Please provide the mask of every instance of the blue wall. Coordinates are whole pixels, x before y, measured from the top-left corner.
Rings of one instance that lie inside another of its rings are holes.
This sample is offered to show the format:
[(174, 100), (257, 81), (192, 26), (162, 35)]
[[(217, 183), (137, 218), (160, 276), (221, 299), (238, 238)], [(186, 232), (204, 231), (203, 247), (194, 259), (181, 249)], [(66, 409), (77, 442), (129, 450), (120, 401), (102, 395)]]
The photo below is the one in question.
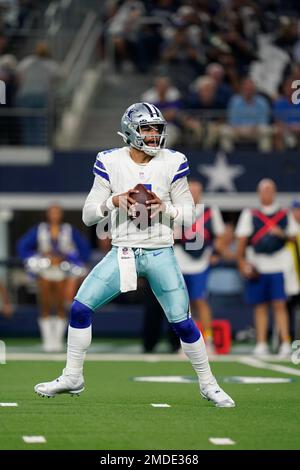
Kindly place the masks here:
[[(91, 185), (93, 178), (92, 170), (95, 157), (97, 152), (54, 152), (52, 164), (45, 166), (33, 166), (29, 165), (19, 166), (6, 166), (0, 168), (0, 192), (17, 193), (27, 193), (44, 192), (51, 193), (64, 192), (68, 193), (77, 192), (87, 193)], [(295, 151), (280, 153), (261, 154), (255, 151), (240, 151), (225, 156), (227, 165), (234, 166), (239, 165), (243, 172), (240, 176), (232, 178), (238, 192), (253, 192), (259, 180), (264, 177), (273, 178), (277, 183), (280, 192), (300, 192), (300, 157), (299, 152)], [(202, 180), (206, 187), (208, 182), (199, 165), (206, 164), (216, 166), (217, 157), (220, 153), (213, 151), (201, 151), (181, 149), (187, 156), (189, 160), (192, 174)]]

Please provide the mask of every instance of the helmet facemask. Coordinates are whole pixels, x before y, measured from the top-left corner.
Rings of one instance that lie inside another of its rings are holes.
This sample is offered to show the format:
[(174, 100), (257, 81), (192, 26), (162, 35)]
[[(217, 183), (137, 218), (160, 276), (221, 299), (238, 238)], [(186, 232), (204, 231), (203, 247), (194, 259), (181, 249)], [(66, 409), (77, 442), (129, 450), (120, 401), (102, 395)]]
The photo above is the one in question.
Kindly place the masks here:
[[(149, 123), (145, 124), (139, 124), (137, 131), (141, 138), (141, 146), (138, 148), (150, 156), (156, 155), (161, 148), (164, 148), (166, 139), (166, 134), (165, 132), (166, 124)], [(148, 132), (155, 129), (156, 133)]]

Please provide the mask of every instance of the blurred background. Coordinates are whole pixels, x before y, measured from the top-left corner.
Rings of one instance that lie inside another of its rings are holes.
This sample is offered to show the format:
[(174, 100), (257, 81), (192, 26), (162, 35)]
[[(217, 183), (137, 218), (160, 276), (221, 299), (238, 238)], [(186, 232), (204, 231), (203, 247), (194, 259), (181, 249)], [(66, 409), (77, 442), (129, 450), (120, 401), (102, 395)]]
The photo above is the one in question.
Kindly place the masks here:
[[(94, 227), (86, 228), (81, 221), (81, 209), (93, 181), (92, 167), (98, 151), (123, 146), (118, 135), (121, 115), (130, 104), (143, 100), (159, 106), (168, 122), (168, 147), (182, 151), (189, 159), (192, 177), (203, 183), (203, 203), (218, 206), (226, 225), (226, 245), (231, 254), (213, 265), (207, 287), (207, 297), (214, 318), (228, 321), (234, 342), (231, 351), (248, 351), (255, 337), (251, 307), (244, 303), (244, 285), (236, 266), (234, 230), (242, 208), (257, 206), (256, 185), (264, 177), (273, 178), (278, 188), (278, 201), (287, 209), (300, 200), (300, 106), (295, 101), (300, 83), (300, 8), (297, 0), (148, 0), (0, 0), (0, 303), (0, 337), (13, 347), (41, 349), (39, 320), (52, 306), (62, 320), (73, 296), (84, 276), (109, 250), (109, 240), (98, 240)], [(139, 291), (120, 296), (94, 316), (93, 329), (96, 340), (93, 347), (106, 352), (111, 350), (176, 352), (179, 346), (170, 335), (157, 306), (145, 302), (151, 294), (141, 279)], [(77, 259), (65, 259), (60, 255), (54, 264), (65, 263), (62, 277), (54, 269), (47, 283), (39, 283), (39, 270), (48, 269), (33, 251), (38, 228), (49, 217), (54, 225), (63, 222), (78, 250)], [(292, 338), (297, 336), (293, 307), (290, 312)], [(49, 214), (49, 206), (64, 208), (64, 213)], [(156, 313), (155, 325), (147, 313), (147, 308)], [(33, 254), (31, 265), (24, 263)], [(252, 102), (251, 110), (245, 102)]]

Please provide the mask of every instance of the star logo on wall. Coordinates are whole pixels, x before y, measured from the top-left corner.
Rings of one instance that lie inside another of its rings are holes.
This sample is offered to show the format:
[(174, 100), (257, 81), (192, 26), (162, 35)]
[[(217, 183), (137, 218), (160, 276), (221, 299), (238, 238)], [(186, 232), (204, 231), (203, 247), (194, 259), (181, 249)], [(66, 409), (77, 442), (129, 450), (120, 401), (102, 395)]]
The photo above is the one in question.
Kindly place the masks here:
[(222, 190), (230, 192), (231, 191), (235, 192), (236, 188), (233, 180), (243, 174), (245, 170), (244, 166), (240, 165), (230, 165), (227, 159), (226, 154), (222, 152), (218, 152), (216, 156), (215, 160), (213, 164), (202, 164), (198, 165), (197, 170), (200, 174), (204, 175), (208, 180), (205, 190), (213, 192), (215, 191)]

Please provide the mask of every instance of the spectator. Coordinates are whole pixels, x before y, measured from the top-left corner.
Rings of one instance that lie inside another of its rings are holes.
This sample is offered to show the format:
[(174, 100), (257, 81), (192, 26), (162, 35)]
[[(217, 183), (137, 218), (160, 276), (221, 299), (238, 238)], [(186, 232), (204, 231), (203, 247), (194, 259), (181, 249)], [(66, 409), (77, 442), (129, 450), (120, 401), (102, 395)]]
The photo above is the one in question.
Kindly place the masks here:
[[(134, 61), (134, 46), (138, 40), (138, 32), (140, 27), (139, 20), (145, 12), (145, 7), (141, 1), (137, 0), (125, 0), (125, 2), (121, 5), (110, 19), (107, 31), (107, 38), (112, 44), (115, 57), (114, 58), (116, 68), (120, 72), (124, 64), (130, 62)], [(147, 55), (147, 49), (143, 52)]]
[[(198, 78), (194, 85), (195, 92), (191, 94), (188, 104), (188, 108), (195, 111), (193, 114), (187, 115), (184, 120), (184, 124), (186, 135), (186, 139), (189, 143), (191, 142), (198, 143), (202, 142), (205, 148), (212, 148), (217, 143), (219, 136), (219, 125), (222, 119), (219, 112), (224, 109), (222, 101), (218, 98), (217, 91), (218, 88), (217, 83), (212, 77), (203, 76), (203, 77)], [(205, 111), (202, 113), (196, 112), (196, 111)]]
[(181, 92), (187, 88), (188, 84), (198, 76), (202, 72), (203, 68), (201, 60), (201, 55), (199, 49), (190, 36), (186, 27), (182, 26), (177, 28), (171, 38), (167, 40), (164, 45), (161, 57), (162, 61), (166, 64), (169, 76), (173, 77), (174, 82)]
[(292, 96), (295, 91), (292, 87), (293, 79), (289, 78), (285, 80), (282, 89), (283, 93), (274, 103), (273, 107), (275, 120), (275, 145), (277, 150), (282, 150), (286, 146), (290, 148), (293, 148), (300, 145), (300, 104), (293, 103)]
[(217, 85), (217, 92), (216, 90), (217, 101), (220, 105), (222, 109), (226, 109), (228, 105), (229, 101), (233, 94), (232, 89), (228, 84), (224, 82), (225, 71), (223, 65), (216, 63), (210, 63), (206, 68), (205, 75), (214, 79)]
[[(6, 54), (0, 57), (0, 78), (5, 84), (5, 108), (7, 108), (9, 112), (14, 107), (18, 84), (16, 72), (17, 62), (16, 58), (12, 55)], [(8, 114), (8, 115), (0, 115), (0, 143), (6, 145), (11, 145), (19, 143), (19, 121), (17, 116)]]
[[(71, 303), (79, 284), (86, 273), (84, 263), (88, 260), (90, 253), (89, 245), (84, 237), (74, 228), (69, 224), (63, 222), (63, 212), (60, 206), (52, 205), (47, 209), (47, 222), (43, 222), (32, 228), (19, 240), (17, 248), (19, 256), (24, 262), (29, 272), (36, 277), (40, 304), (40, 312), (39, 325), (42, 337), (44, 350), (48, 352), (62, 350), (66, 323), (65, 317), (66, 307)], [(54, 308), (56, 315), (50, 316)]]
[(226, 82), (234, 92), (239, 93), (240, 89), (240, 81), (241, 81), (237, 65), (238, 61), (231, 53), (224, 51), (220, 51), (216, 57), (217, 61), (221, 64), (224, 69), (225, 76)]
[(205, 76), (200, 76), (194, 83), (193, 87), (195, 92), (191, 94), (188, 104), (190, 109), (213, 110), (224, 109), (225, 107), (221, 101), (218, 96), (218, 85), (215, 79), (211, 77)]
[(141, 99), (146, 102), (151, 103), (158, 107), (162, 112), (165, 118), (168, 122), (168, 145), (171, 147), (179, 142), (181, 133), (180, 124), (180, 118), (179, 114), (181, 107), (181, 96), (179, 90), (171, 84), (171, 80), (167, 77), (162, 77), (155, 78), (154, 86), (143, 93)]
[(272, 129), (269, 124), (270, 120), (270, 108), (267, 99), (257, 94), (254, 82), (249, 78), (245, 78), (242, 82), (241, 89), (241, 93), (233, 96), (229, 102), (228, 115), (228, 125), (222, 126), (221, 133), (221, 145), (224, 151), (231, 152), (234, 148), (233, 143), (236, 141), (252, 141), (258, 139), (258, 146), (260, 151), (267, 152), (271, 151), (271, 145)]
[(299, 38), (299, 18), (296, 17), (292, 18), (285, 15), (280, 17), (279, 28), (277, 33), (277, 37), (275, 43), (278, 46), (289, 53), (291, 56), (294, 48)]
[(19, 0), (0, 0), (0, 13), (3, 19), (4, 24), (6, 29), (8, 30), (19, 27), (18, 26), (18, 20), (20, 7), (19, 2), (20, 4)]
[(36, 46), (35, 54), (24, 59), (20, 63), (18, 67), (19, 88), (17, 98), (17, 107), (24, 108), (27, 114), (22, 118), (22, 127), (23, 143), (27, 145), (46, 145), (47, 141), (47, 126), (46, 113), (50, 111), (50, 106), (53, 102), (55, 94), (55, 88), (62, 77), (62, 72), (59, 65), (52, 59), (49, 47), (45, 42), (38, 42)]
[(223, 10), (222, 15), (216, 18), (218, 26), (217, 36), (228, 48), (231, 54), (236, 60), (239, 74), (245, 74), (247, 72), (250, 62), (256, 58), (254, 41), (256, 36), (248, 38), (247, 36), (242, 18), (242, 14), (240, 6), (233, 5), (231, 8), (227, 8)]

